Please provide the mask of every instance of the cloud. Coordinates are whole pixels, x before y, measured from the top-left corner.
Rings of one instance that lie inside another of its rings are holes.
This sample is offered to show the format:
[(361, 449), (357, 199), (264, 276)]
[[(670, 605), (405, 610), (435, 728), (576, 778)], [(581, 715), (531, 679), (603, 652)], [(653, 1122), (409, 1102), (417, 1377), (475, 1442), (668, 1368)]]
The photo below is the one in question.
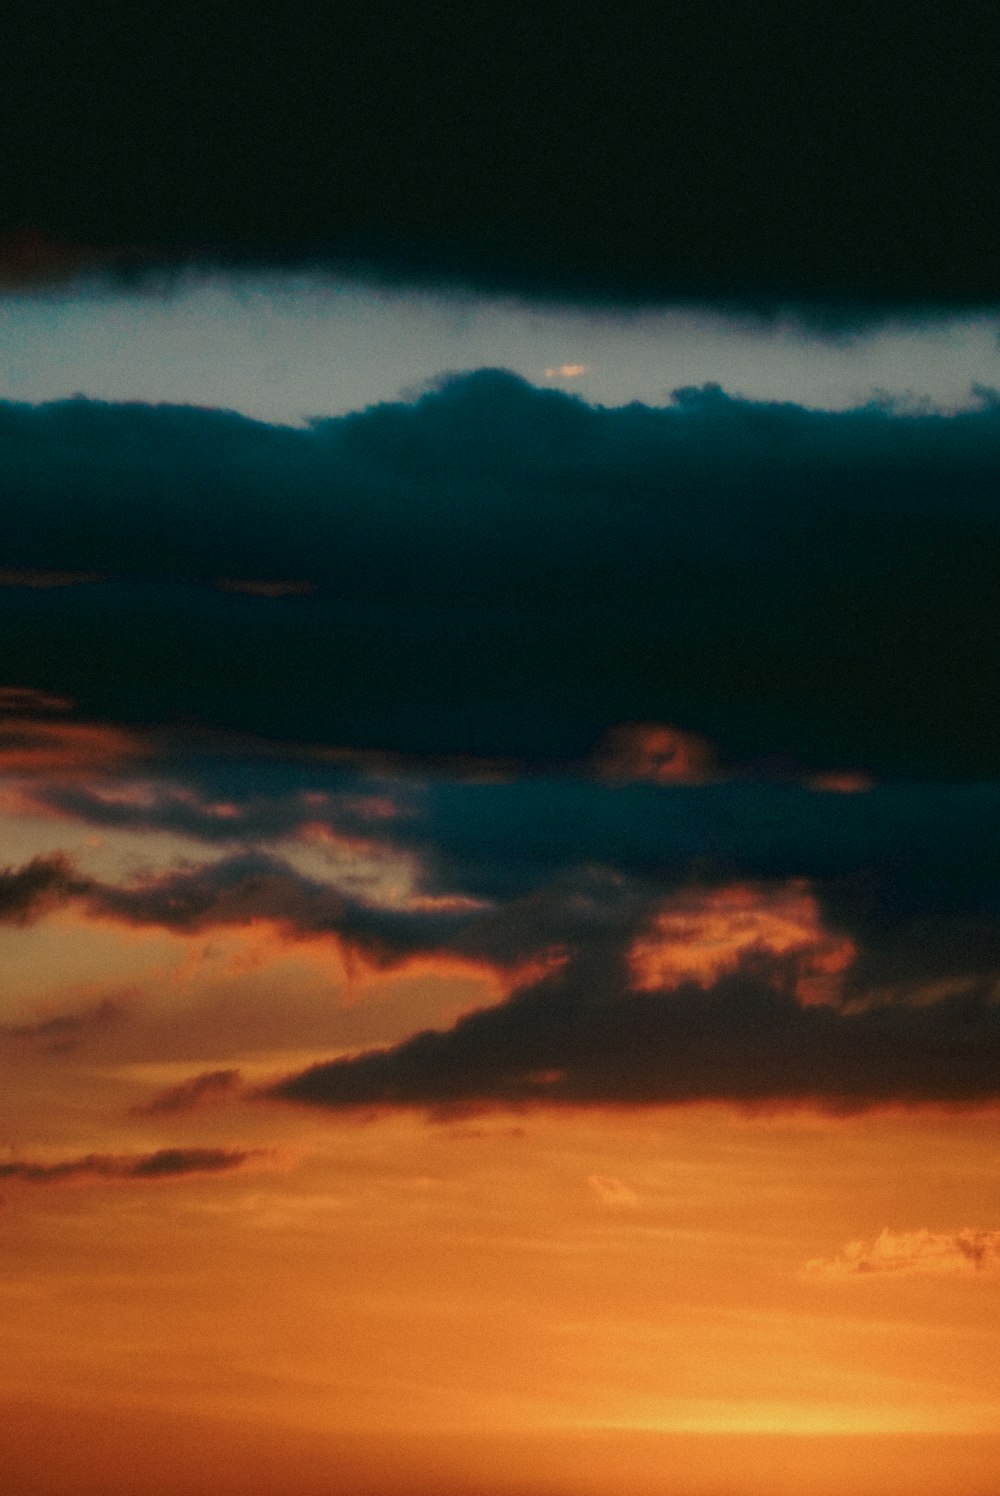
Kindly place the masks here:
[(0, 715), (44, 715), (55, 712), (61, 713), (71, 711), (74, 703), (65, 698), (32, 688), (8, 686), (0, 686)]
[(415, 955), (461, 949), (461, 933), (476, 911), (461, 901), (403, 900), (397, 908), (349, 896), (330, 884), (303, 875), (281, 859), (258, 853), (248, 853), (211, 863), (151, 875), (129, 885), (115, 885), (93, 881), (80, 887), (85, 909), (93, 917), (139, 926), (157, 926), (183, 935), (226, 926), (245, 926), (263, 920), (274, 924), (290, 938), (334, 937), (378, 965), (391, 965)]
[(57, 1053), (69, 1050), (93, 1032), (102, 1030), (120, 1020), (123, 1015), (122, 1006), (110, 999), (103, 999), (86, 1007), (70, 1012), (58, 1013), (26, 1023), (0, 1025), (0, 1037), (17, 1040), (40, 1041), (49, 1052)]
[(48, 856), (38, 856), (17, 870), (9, 867), (0, 872), (0, 923), (25, 924), (83, 892), (87, 885), (77, 877), (70, 861), (59, 853)]
[[(746, 941), (771, 899), (771, 916), (807, 927), (818, 922), (831, 935), (830, 958), (848, 940), (856, 952), (849, 967), (828, 971), (859, 1002), (874, 991), (905, 996), (922, 985), (1000, 977), (998, 956), (1000, 841), (982, 833), (1000, 817), (1000, 791), (996, 784), (882, 784), (863, 794), (817, 794), (793, 780), (714, 779), (698, 784), (591, 776), (592, 772), (455, 779), (413, 764), (370, 769), (319, 759), (294, 761), (217, 745), (213, 753), (194, 747), (160, 762), (159, 774), (105, 776), (99, 783), (34, 780), (26, 803), (104, 827), (168, 831), (235, 851), (270, 842), (283, 859), (307, 848), (340, 891), (366, 902), (405, 871), (406, 902), (437, 900), (474, 900), (493, 908), (435, 924), (443, 939), (493, 929), (494, 951), (501, 950), (503, 928), (526, 939), (530, 910), (549, 921), (555, 944), (577, 938), (567, 912), (574, 891), (619, 908), (611, 874), (682, 925), (684, 889), (700, 901), (691, 916), (705, 935), (709, 918), (743, 922)], [(708, 908), (706, 893), (730, 901), (741, 886), (755, 890), (749, 910)], [(790, 907), (805, 894), (815, 904), (813, 915)]]
[(688, 979), (656, 988), (634, 988), (621, 932), (584, 942), (567, 962), (515, 990), (502, 1004), (463, 1017), (449, 1030), (423, 1032), (392, 1048), (319, 1064), (279, 1082), (267, 1093), (273, 1098), (331, 1108), (574, 1105), (664, 1105), (698, 1101), (725, 1101), (738, 1104), (805, 1103), (842, 1111), (858, 1111), (886, 1104), (971, 1104), (1000, 1098), (1000, 1009), (990, 988), (972, 988), (924, 1005), (892, 1004), (859, 1009), (801, 1000), (802, 956), (753, 950), (707, 985)]
[[(914, 10), (875, 15), (777, 4), (763, 8), (753, 29), (734, 24), (730, 11), (670, 6), (615, 20), (602, 7), (574, 12), (572, 27), (542, 7), (526, 9), (514, 20), (487, 7), (440, 7), (414, 18), (407, 8), (317, 17), (305, 28), (280, 6), (260, 7), (245, 24), (201, 32), (194, 56), (188, 27), (169, 8), (149, 20), (138, 52), (132, 34), (103, 27), (88, 12), (66, 18), (55, 44), (43, 16), (22, 18), (0, 149), (8, 285), (29, 286), (84, 269), (95, 252), (115, 255), (118, 283), (133, 290), (146, 269), (153, 290), (187, 267), (254, 270), (274, 264), (432, 287), (458, 286), (539, 299), (606, 305), (701, 300), (758, 314), (795, 307), (841, 324), (914, 310), (996, 303), (998, 287), (987, 209), (996, 196), (990, 9), (965, 6), (958, 30)], [(84, 191), (97, 162), (101, 191)], [(127, 150), (121, 140), (121, 120), (131, 121)]]
[(595, 1174), (588, 1176), (587, 1183), (597, 1196), (606, 1204), (616, 1207), (630, 1207), (639, 1203), (639, 1196), (632, 1188), (616, 1177)]
[(241, 1072), (236, 1069), (221, 1069), (202, 1073), (161, 1092), (146, 1103), (133, 1109), (136, 1115), (152, 1117), (182, 1113), (194, 1110), (203, 1105), (230, 1097), (241, 1085)]
[(707, 740), (693, 733), (687, 733), (664, 724), (624, 724), (610, 730), (594, 754), (594, 767), (600, 775), (614, 782), (637, 782), (695, 784), (704, 783), (713, 775), (715, 754)]
[(820, 1281), (887, 1276), (973, 1276), (979, 1274), (996, 1275), (1000, 1270), (1000, 1231), (966, 1228), (946, 1233), (923, 1230), (895, 1233), (886, 1228), (873, 1241), (849, 1241), (837, 1256), (809, 1260), (803, 1268), (803, 1277)]
[(261, 1150), (239, 1150), (220, 1148), (160, 1149), (146, 1154), (88, 1154), (53, 1163), (36, 1163), (20, 1161), (0, 1162), (0, 1180), (46, 1184), (79, 1178), (144, 1180), (167, 1178), (191, 1174), (224, 1172), (238, 1168), (249, 1159), (260, 1156)]
[(95, 773), (120, 768), (125, 762), (142, 756), (147, 749), (137, 735), (106, 724), (67, 719), (73, 708), (72, 701), (53, 692), (31, 688), (5, 686), (0, 689), (0, 772), (22, 778), (41, 776), (71, 778), (84, 772)]
[[(645, 775), (702, 777), (713, 772), (705, 742), (723, 766), (749, 763), (809, 775), (983, 778), (1000, 766), (1000, 728), (992, 711), (1000, 636), (994, 600), (1000, 410), (992, 405), (950, 416), (894, 413), (878, 406), (835, 414), (729, 398), (717, 389), (684, 390), (665, 408), (599, 409), (554, 388), (536, 389), (507, 372), (486, 370), (445, 380), (414, 403), (385, 405), (299, 429), (268, 426), (228, 412), (70, 400), (42, 406), (0, 405), (0, 462), (8, 564), (26, 572), (109, 574), (102, 587), (0, 588), (0, 615), (10, 676), (77, 700), (87, 722), (189, 723), (295, 743), (429, 759), (579, 766), (620, 723), (647, 724), (646, 736), (611, 748)], [(316, 590), (279, 606), (275, 597), (217, 588), (219, 577)]]

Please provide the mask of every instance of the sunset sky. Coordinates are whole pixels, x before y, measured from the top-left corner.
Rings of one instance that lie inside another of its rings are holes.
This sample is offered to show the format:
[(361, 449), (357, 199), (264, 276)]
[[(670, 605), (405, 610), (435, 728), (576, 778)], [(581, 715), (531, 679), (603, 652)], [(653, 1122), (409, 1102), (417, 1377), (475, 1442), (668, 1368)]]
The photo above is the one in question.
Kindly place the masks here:
[(651, 30), (637, 6), (533, 7), (340, 9), (163, 7), (114, 28), (40, 4), (18, 25), (3, 89), (0, 232), (0, 1050), (0, 1484), (6, 1496), (431, 1496), (751, 1496), (987, 1496), (1000, 1458), (1000, 256), (997, 252), (996, 16), (980, 5), (926, 23), (902, 5), (834, 22), (813, 7), (667, 5)]

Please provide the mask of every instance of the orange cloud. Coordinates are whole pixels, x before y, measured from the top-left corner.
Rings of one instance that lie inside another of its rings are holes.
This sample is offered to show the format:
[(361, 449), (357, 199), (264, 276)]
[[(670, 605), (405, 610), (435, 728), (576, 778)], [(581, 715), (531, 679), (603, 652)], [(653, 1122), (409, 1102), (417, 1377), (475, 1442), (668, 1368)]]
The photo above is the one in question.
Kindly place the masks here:
[(895, 1233), (886, 1228), (872, 1241), (851, 1241), (833, 1258), (808, 1260), (803, 1269), (803, 1276), (810, 1279), (835, 1280), (876, 1275), (934, 1276), (973, 1275), (977, 1273), (996, 1274), (1000, 1269), (1000, 1230), (962, 1228), (953, 1232), (939, 1233), (923, 1229), (911, 1232)]
[(9, 713), (34, 713), (67, 712), (73, 709), (73, 701), (49, 692), (28, 687), (0, 686), (0, 716)]
[[(135, 733), (103, 723), (65, 720), (65, 715), (73, 710), (72, 701), (47, 691), (15, 686), (2, 686), (0, 690), (0, 773), (24, 776), (67, 775), (116, 767), (147, 752), (146, 746)], [(34, 585), (59, 585), (54, 583), (35, 583)]]
[(145, 747), (134, 733), (98, 723), (38, 720), (30, 717), (8, 717), (0, 722), (0, 772), (25, 776), (71, 775), (116, 767), (147, 752)]
[(630, 953), (632, 983), (637, 990), (650, 990), (692, 979), (707, 986), (724, 973), (735, 969), (744, 955), (757, 950), (800, 959), (798, 994), (803, 1003), (829, 1002), (834, 996), (838, 976), (857, 956), (852, 940), (824, 929), (817, 902), (801, 879), (773, 888), (738, 883), (711, 890), (682, 891), (667, 900), (655, 917), (648, 933), (633, 943)]
[(703, 737), (665, 724), (647, 723), (630, 723), (611, 729), (596, 752), (594, 763), (599, 775), (612, 781), (690, 784), (702, 784), (714, 777), (715, 757), (711, 744)]

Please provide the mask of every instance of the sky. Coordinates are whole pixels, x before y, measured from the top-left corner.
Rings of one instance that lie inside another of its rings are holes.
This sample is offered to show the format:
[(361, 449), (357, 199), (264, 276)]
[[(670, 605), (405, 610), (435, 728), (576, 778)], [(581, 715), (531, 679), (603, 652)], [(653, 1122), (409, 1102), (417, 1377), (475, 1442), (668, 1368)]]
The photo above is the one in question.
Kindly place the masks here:
[(40, 4), (18, 22), (2, 98), (0, 234), (0, 1042), (1, 1484), (14, 1496), (201, 1496), (201, 1492), (681, 1496), (986, 1495), (1000, 1454), (1000, 828), (999, 627), (1000, 327), (993, 85), (997, 17), (979, 5), (925, 19), (903, 6), (831, 17), (787, 5), (667, 8), (652, 27), (639, 7), (426, 9), (419, 26), (392, 6), (301, 21), (294, 8), (162, 7), (111, 27)]

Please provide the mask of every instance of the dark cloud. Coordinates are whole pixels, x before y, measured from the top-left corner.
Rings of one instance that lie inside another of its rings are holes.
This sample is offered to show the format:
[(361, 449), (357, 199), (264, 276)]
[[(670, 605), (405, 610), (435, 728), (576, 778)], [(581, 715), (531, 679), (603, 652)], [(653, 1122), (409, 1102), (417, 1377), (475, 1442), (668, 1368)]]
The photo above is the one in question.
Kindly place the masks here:
[(235, 1169), (252, 1157), (259, 1156), (260, 1150), (238, 1150), (219, 1148), (184, 1148), (159, 1150), (146, 1154), (89, 1154), (53, 1163), (35, 1163), (20, 1161), (0, 1162), (0, 1180), (23, 1181), (33, 1183), (56, 1183), (75, 1178), (153, 1179), (198, 1173), (215, 1173)]
[(184, 935), (222, 926), (241, 926), (262, 920), (272, 921), (293, 937), (334, 935), (375, 961), (390, 964), (411, 955), (436, 952), (455, 946), (470, 916), (465, 908), (385, 907), (348, 896), (330, 884), (302, 875), (281, 859), (258, 853), (248, 853), (211, 863), (151, 876), (132, 885), (118, 886), (93, 882), (86, 888), (85, 907), (96, 916), (138, 926), (158, 926)]
[(652, 906), (659, 891), (604, 868), (571, 868), (520, 897), (496, 904), (456, 897), (426, 898), (417, 891), (390, 903), (379, 899), (377, 891), (367, 899), (346, 894), (331, 884), (304, 875), (282, 859), (261, 853), (245, 853), (207, 864), (170, 871), (120, 886), (92, 881), (81, 892), (85, 909), (93, 916), (136, 926), (158, 926), (182, 935), (269, 920), (290, 940), (327, 936), (376, 965), (391, 967), (414, 957), (450, 956), (481, 964), (510, 968), (624, 928)]
[(133, 1109), (136, 1115), (153, 1117), (188, 1112), (208, 1103), (229, 1097), (240, 1087), (241, 1073), (236, 1069), (221, 1069), (202, 1073), (159, 1093), (146, 1103)]
[(147, 266), (309, 267), (425, 286), (459, 285), (538, 298), (624, 305), (648, 301), (702, 300), (759, 312), (790, 305), (826, 322), (997, 302), (1000, 290), (994, 247), (999, 165), (995, 129), (996, 18), (990, 6), (825, 8), (768, 0), (749, 23), (744, 6), (438, 7), (363, 7), (302, 16), (282, 5), (256, 6), (252, 16), (172, 4), (111, 27), (85, 12), (53, 21), (47, 5), (26, 8), (9, 39), (0, 124), (7, 285), (26, 285), (84, 270), (109, 255), (123, 283), (134, 285)]
[[(717, 746), (711, 773), (742, 762), (786, 764), (799, 771), (984, 777), (1000, 766), (997, 696), (1000, 629), (994, 596), (1000, 549), (995, 500), (1000, 471), (1000, 405), (952, 416), (900, 415), (879, 407), (837, 414), (730, 399), (716, 389), (681, 392), (672, 407), (604, 410), (493, 370), (446, 382), (413, 405), (387, 405), (299, 430), (266, 426), (230, 413), (71, 401), (38, 407), (0, 406), (0, 473), (6, 490), (5, 549), (17, 568), (106, 573), (117, 580), (98, 587), (0, 589), (0, 615), (12, 677), (76, 699), (87, 717), (138, 723), (188, 722), (278, 738), (414, 756), (578, 764), (619, 723), (661, 724)], [(280, 597), (218, 591), (217, 577), (292, 577), (316, 595)]]
[(77, 877), (69, 860), (59, 853), (48, 856), (38, 856), (19, 869), (8, 868), (0, 872), (0, 923), (24, 924), (82, 892), (85, 886)]
[[(383, 963), (438, 951), (508, 965), (557, 946), (572, 947), (588, 926), (691, 889), (807, 884), (829, 928), (848, 933), (858, 952), (844, 979), (845, 994), (864, 1002), (871, 992), (907, 994), (924, 985), (987, 979), (998, 970), (1000, 842), (992, 833), (1000, 814), (1000, 790), (993, 784), (893, 784), (855, 795), (816, 793), (799, 784), (742, 780), (708, 785), (611, 784), (580, 777), (535, 777), (487, 782), (367, 777), (315, 765), (241, 762), (186, 765), (191, 780), (91, 788), (82, 783), (42, 787), (40, 801), (101, 825), (178, 832), (229, 848), (221, 860), (163, 871), (124, 886), (89, 883), (64, 864), (43, 875), (52, 885), (37, 907), (28, 896), (39, 870), (7, 874), (34, 916), (64, 898), (77, 897), (96, 915), (190, 931), (269, 918), (291, 935), (329, 934)], [(311, 878), (259, 844), (294, 837), (318, 870)], [(387, 906), (378, 889), (391, 868), (406, 867), (412, 890)]]
[[(857, 992), (988, 974), (998, 965), (1000, 841), (992, 832), (1000, 818), (1000, 789), (994, 784), (883, 784), (863, 794), (825, 794), (793, 782), (740, 779), (702, 785), (611, 783), (580, 776), (538, 776), (475, 782), (441, 778), (366, 775), (320, 764), (228, 761), (185, 763), (183, 779), (142, 782), (142, 794), (128, 793), (128, 780), (104, 789), (81, 782), (43, 786), (36, 792), (41, 803), (97, 825), (168, 831), (238, 848), (294, 837), (319, 849), (340, 879), (355, 859), (413, 857), (419, 896), (484, 900), (496, 913), (432, 922), (442, 939), (483, 933), (490, 922), (518, 930), (512, 911), (536, 907), (587, 869), (601, 869), (662, 896), (693, 881), (705, 887), (806, 879), (832, 927), (849, 930), (860, 950), (847, 982)], [(226, 858), (221, 869), (248, 865)], [(358, 880), (355, 892), (363, 902), (366, 885)], [(312, 894), (314, 913), (323, 898)]]
[(523, 1105), (656, 1105), (711, 1100), (741, 1104), (806, 1103), (848, 1112), (891, 1103), (971, 1104), (1000, 1097), (1000, 1008), (990, 990), (976, 987), (930, 1005), (892, 1005), (851, 1012), (831, 1005), (802, 1005), (795, 988), (800, 976), (796, 961), (756, 951), (707, 987), (692, 981), (656, 990), (635, 990), (620, 947), (591, 948), (562, 968), (521, 989), (499, 1006), (468, 1015), (446, 1031), (424, 1031), (396, 1047), (319, 1065), (285, 1079), (268, 1093), (273, 1098), (332, 1108), (421, 1107), (435, 1109)]

